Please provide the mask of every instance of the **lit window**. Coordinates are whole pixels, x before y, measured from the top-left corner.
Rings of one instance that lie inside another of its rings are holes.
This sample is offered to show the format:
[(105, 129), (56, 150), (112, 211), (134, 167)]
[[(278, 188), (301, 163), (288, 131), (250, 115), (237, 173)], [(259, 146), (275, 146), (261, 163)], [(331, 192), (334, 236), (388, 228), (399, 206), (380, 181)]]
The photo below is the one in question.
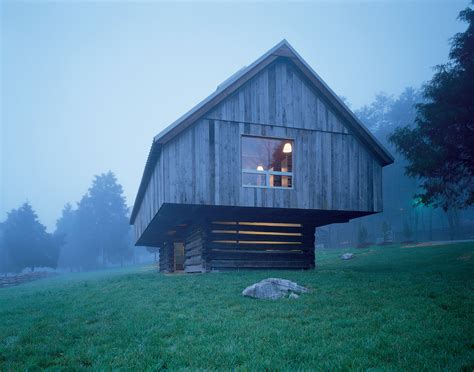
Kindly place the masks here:
[(293, 184), (293, 163), (294, 141), (292, 140), (247, 136), (242, 136), (242, 186), (263, 187), (292, 188)]

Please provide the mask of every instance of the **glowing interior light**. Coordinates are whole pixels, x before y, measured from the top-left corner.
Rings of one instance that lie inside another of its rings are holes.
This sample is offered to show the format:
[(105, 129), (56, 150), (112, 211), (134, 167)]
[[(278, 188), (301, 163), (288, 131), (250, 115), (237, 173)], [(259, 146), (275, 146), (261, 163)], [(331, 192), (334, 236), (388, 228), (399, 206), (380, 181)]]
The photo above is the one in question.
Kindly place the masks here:
[(264, 171), (264, 169), (262, 165), (258, 165), (260, 166), (257, 166), (257, 170), (260, 171)]
[(285, 143), (283, 150), (283, 153), (291, 153), (292, 151), (292, 147), (291, 143), (287, 142), (289, 143)]

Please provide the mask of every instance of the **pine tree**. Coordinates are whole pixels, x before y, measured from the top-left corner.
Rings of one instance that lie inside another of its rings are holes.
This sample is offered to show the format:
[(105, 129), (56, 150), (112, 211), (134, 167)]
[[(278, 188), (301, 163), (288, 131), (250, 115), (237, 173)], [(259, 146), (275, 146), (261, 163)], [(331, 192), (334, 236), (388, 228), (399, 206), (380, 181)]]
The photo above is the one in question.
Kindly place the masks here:
[(4, 243), (3, 234), (3, 225), (4, 224), (0, 223), (0, 273), (6, 273), (10, 271), (11, 271), (10, 264), (9, 260), (7, 255), (6, 246)]
[(9, 212), (6, 220), (3, 225), (3, 241), (5, 246), (5, 250), (13, 271), (20, 271), (25, 268), (30, 268), (33, 272), (35, 267), (49, 267), (56, 268), (58, 258), (60, 242), (50, 234), (46, 232), (46, 228), (40, 223), (36, 214), (33, 210), (30, 204), (26, 202), (19, 208)]
[(128, 223), (128, 211), (123, 194), (123, 189), (111, 171), (107, 173), (95, 176), (92, 185), (78, 204), (77, 210), (73, 211), (70, 207), (66, 206), (61, 219), (58, 223), (57, 233), (66, 235), (66, 244), (63, 257), (65, 266), (89, 270), (105, 267), (110, 263), (121, 264), (133, 258), (133, 250), (130, 237), (130, 227)]
[(390, 225), (387, 221), (383, 221), (382, 224), (381, 228), (383, 236), (383, 243), (388, 243), (390, 240), (391, 242), (391, 229)]
[(109, 264), (122, 264), (133, 259), (133, 248), (131, 244), (131, 231), (128, 221), (128, 211), (123, 194), (123, 189), (113, 173), (109, 171), (108, 173), (95, 176), (92, 184), (87, 193), (82, 197), (75, 211), (69, 203), (64, 206), (61, 218), (58, 220), (55, 235), (64, 239), (64, 245), (61, 252), (60, 265), (71, 269), (88, 270), (105, 267)]
[(359, 227), (358, 234), (358, 247), (364, 247), (367, 245), (368, 233), (368, 232), (364, 225), (360, 225)]
[(95, 223), (93, 227), (96, 229), (96, 237), (97, 249), (102, 260), (102, 265), (105, 266), (108, 262), (121, 264), (132, 257), (132, 251), (129, 236), (128, 211), (123, 194), (123, 187), (118, 183), (114, 174), (110, 171), (107, 173), (96, 176), (90, 189), (87, 202), (91, 209), (93, 219)]
[(72, 205), (68, 202), (63, 209), (61, 218), (57, 221), (56, 226), (55, 236), (63, 242), (61, 248), (58, 262), (58, 266), (64, 268), (68, 268), (71, 270), (79, 269), (80, 267), (79, 253), (80, 249), (77, 244), (78, 237), (77, 226), (77, 211), (73, 210)]

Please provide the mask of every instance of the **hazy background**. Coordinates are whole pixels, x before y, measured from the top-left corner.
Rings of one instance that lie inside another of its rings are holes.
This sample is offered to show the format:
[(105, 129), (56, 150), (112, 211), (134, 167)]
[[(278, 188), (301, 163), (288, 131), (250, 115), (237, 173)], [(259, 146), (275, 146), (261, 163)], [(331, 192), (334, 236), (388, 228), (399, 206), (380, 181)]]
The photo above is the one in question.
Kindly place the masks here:
[(129, 206), (133, 203), (153, 136), (213, 91), (217, 85), (243, 66), (250, 63), (285, 37), (337, 94), (345, 96), (354, 109), (371, 102), (379, 90), (398, 95), (406, 86), (418, 87), (432, 76), (432, 66), (446, 62), (449, 49), (448, 39), (466, 27), (456, 20), (458, 12), (468, 5), (468, 1), (451, 1), (439, 2), (375, 2), (219, 4), (215, 3), (85, 3), (1, 2), (1, 51), (0, 222), (6, 218), (6, 212), (28, 199), (51, 232), (65, 203), (78, 201), (90, 185), (93, 175), (112, 170), (124, 188)]

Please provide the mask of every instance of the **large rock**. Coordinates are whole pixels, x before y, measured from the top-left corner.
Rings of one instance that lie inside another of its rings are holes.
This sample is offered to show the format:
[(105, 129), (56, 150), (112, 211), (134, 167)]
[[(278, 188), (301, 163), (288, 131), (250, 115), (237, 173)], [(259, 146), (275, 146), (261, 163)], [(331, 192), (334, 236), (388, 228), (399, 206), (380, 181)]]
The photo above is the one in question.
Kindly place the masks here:
[(346, 253), (342, 255), (341, 258), (343, 260), (348, 260), (354, 258), (354, 254), (352, 253)]
[[(275, 278), (269, 278), (263, 280), (248, 287), (243, 290), (242, 295), (248, 297), (260, 299), (271, 299), (275, 300), (285, 296), (288, 296), (292, 298), (297, 298), (297, 295), (308, 291), (308, 289), (293, 282), (285, 279)], [(292, 294), (296, 294), (296, 296), (291, 296)]]

